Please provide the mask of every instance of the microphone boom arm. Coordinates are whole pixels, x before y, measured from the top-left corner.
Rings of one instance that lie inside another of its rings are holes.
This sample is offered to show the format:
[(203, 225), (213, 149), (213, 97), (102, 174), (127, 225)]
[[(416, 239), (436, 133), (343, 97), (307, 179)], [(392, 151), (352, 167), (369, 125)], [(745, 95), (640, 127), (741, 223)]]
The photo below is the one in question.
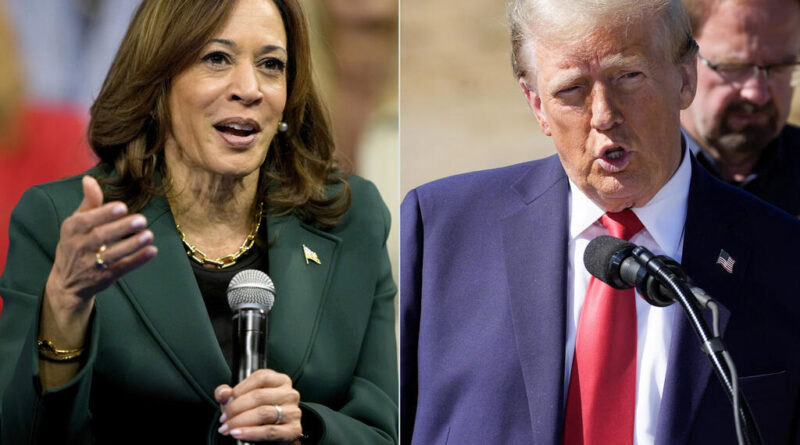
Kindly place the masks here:
[[(647, 249), (641, 246), (636, 246), (632, 252), (634, 259), (663, 285), (673, 292), (675, 299), (683, 309), (702, 346), (703, 351), (711, 362), (716, 375), (723, 387), (730, 401), (734, 403), (734, 386), (730, 377), (731, 373), (724, 358), (725, 346), (720, 338), (711, 335), (709, 328), (701, 314), (701, 310), (695, 292), (688, 286), (684, 280), (678, 278), (672, 269)], [(746, 437), (747, 442), (751, 445), (761, 445), (763, 441), (744, 395), (738, 389), (739, 415)]]

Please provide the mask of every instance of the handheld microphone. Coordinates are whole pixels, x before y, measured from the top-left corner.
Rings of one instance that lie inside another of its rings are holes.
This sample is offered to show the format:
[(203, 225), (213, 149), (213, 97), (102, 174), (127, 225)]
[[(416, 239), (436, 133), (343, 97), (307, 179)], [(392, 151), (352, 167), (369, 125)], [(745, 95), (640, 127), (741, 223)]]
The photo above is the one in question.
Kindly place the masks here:
[(268, 314), (274, 304), (275, 294), (274, 284), (268, 275), (258, 270), (248, 269), (236, 274), (230, 282), (226, 293), (229, 304), (233, 312), (233, 355), (232, 359), (234, 384), (242, 381), (258, 369), (267, 368), (267, 340)]

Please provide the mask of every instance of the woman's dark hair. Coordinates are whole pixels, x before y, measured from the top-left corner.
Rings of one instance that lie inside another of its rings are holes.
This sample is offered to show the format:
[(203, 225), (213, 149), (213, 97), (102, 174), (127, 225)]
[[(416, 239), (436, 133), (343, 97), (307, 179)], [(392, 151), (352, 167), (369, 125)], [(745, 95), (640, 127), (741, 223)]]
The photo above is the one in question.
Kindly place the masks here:
[[(163, 151), (170, 124), (168, 97), (171, 79), (199, 58), (199, 53), (225, 23), (237, 0), (145, 0), (138, 8), (112, 64), (98, 97), (92, 106), (88, 134), (89, 142), (106, 170), (117, 172), (101, 178), (107, 200), (123, 200), (133, 212), (141, 210), (153, 195), (166, 193), (156, 177), (166, 174)], [(303, 12), (296, 0), (272, 0), (281, 13), (287, 36), (287, 100), (282, 119), (290, 125), (288, 131), (276, 134), (271, 143), (260, 176), (259, 193), (267, 204), (268, 213), (275, 216), (294, 213), (304, 221), (325, 228), (334, 227), (350, 205), (350, 189), (336, 165), (332, 135), (327, 115), (313, 84), (308, 30)]]

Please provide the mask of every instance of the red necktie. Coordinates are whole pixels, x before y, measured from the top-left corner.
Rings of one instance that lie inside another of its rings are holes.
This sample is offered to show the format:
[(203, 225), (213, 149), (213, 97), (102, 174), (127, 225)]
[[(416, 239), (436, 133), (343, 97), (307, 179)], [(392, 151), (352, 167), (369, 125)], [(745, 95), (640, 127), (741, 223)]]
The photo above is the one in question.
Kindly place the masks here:
[[(637, 336), (635, 293), (633, 289), (616, 290), (593, 276), (589, 283), (578, 323), (575, 352), (568, 392), (563, 445), (632, 445), (634, 429)], [(642, 229), (643, 225), (630, 209), (617, 213), (606, 213), (599, 221), (608, 229), (611, 236), (628, 240)]]

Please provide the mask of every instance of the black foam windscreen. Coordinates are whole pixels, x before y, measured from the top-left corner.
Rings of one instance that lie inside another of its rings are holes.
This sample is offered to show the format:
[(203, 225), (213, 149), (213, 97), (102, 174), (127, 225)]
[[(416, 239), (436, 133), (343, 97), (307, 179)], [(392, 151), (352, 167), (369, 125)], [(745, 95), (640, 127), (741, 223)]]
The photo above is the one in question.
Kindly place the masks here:
[(606, 283), (610, 284), (616, 282), (615, 275), (619, 276), (619, 263), (614, 267), (613, 257), (619, 253), (632, 250), (636, 245), (621, 239), (606, 235), (602, 235), (590, 241), (584, 253), (584, 264), (587, 270), (595, 277)]

